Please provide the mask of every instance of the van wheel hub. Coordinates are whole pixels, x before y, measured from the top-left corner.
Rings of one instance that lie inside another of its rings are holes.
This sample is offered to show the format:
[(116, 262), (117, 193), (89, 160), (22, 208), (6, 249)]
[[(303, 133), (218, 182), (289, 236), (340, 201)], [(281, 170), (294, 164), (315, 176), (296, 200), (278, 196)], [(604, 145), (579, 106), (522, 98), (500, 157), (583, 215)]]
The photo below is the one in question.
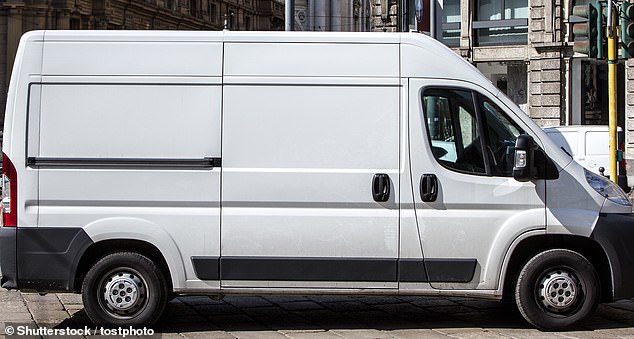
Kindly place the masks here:
[(120, 272), (113, 274), (106, 279), (106, 283), (103, 295), (108, 307), (116, 313), (125, 314), (131, 313), (131, 312), (145, 297), (143, 282), (139, 276), (130, 272)]
[(544, 306), (552, 311), (562, 312), (567, 310), (574, 305), (578, 295), (578, 282), (576, 278), (568, 272), (561, 270), (557, 270), (545, 274), (539, 284), (539, 298)]

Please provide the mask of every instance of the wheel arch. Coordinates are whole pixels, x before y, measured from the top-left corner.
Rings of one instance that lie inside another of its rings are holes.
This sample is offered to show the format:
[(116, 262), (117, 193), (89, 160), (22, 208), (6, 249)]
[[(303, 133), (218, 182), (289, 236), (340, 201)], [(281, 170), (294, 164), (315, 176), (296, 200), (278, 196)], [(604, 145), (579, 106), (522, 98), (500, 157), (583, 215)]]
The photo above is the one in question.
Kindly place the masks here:
[(75, 274), (74, 287), (74, 292), (81, 292), (82, 285), (87, 273), (94, 264), (102, 258), (110, 254), (117, 252), (134, 252), (145, 256), (155, 262), (163, 274), (168, 286), (168, 291), (173, 291), (173, 283), (168, 264), (166, 260), (157, 247), (150, 243), (145, 241), (133, 239), (108, 239), (92, 244), (83, 254), (80, 260)]
[(537, 254), (550, 249), (565, 249), (577, 252), (586, 258), (594, 267), (598, 275), (601, 288), (601, 302), (611, 301), (613, 296), (613, 288), (611, 267), (605, 252), (597, 242), (589, 238), (580, 236), (568, 235), (558, 235), (544, 234), (532, 236), (522, 240), (513, 250), (507, 265), (502, 292), (505, 299), (513, 298), (515, 285), (520, 272), (525, 264)]

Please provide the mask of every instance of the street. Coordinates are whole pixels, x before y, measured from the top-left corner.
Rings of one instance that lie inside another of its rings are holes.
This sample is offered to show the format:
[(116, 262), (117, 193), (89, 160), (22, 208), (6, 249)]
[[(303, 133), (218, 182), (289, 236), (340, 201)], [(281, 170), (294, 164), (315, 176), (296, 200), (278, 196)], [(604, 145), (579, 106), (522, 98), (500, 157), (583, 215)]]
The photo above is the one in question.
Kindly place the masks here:
[[(362, 297), (328, 296), (311, 297), (295, 296), (231, 296), (219, 301), (206, 297), (179, 297), (170, 302), (161, 321), (153, 327), (156, 338), (396, 338), (634, 338), (634, 299), (601, 305), (595, 315), (581, 326), (565, 332), (551, 333), (540, 332), (525, 322), (513, 305), (492, 301), (456, 298), (414, 297)], [(94, 327), (84, 313), (80, 294), (50, 294), (43, 296), (36, 294), (0, 290), (0, 333), (5, 334), (5, 325), (56, 328), (77, 328)]]

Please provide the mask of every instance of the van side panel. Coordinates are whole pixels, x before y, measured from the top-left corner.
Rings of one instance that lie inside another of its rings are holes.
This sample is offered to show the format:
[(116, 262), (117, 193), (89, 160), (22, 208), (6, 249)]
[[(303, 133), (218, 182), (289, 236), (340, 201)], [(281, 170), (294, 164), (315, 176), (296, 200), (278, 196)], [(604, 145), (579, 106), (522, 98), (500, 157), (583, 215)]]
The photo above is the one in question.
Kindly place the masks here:
[[(92, 238), (103, 232), (110, 233), (121, 222), (132, 234), (118, 234), (119, 237), (150, 241), (154, 244), (173, 241), (183, 253), (164, 252), (180, 262), (180, 255), (187, 257), (209, 253), (218, 253), (220, 168), (213, 168), (213, 162), (204, 167), (205, 162), (220, 158), (220, 106), (221, 90), (219, 85), (179, 85), (43, 84), (39, 150), (30, 160), (40, 171), (39, 204), (40, 208), (39, 227), (81, 227), (91, 225)], [(150, 224), (156, 229), (149, 234), (135, 230), (136, 221), (131, 219), (141, 219), (145, 225)], [(187, 276), (193, 278), (193, 272), (190, 267)], [(95, 228), (95, 223), (103, 225), (100, 230)], [(145, 240), (138, 233), (150, 236)]]
[[(321, 287), (336, 288), (359, 287), (396, 288), (398, 248), (399, 136), (399, 102), (400, 98), (398, 44), (340, 43), (247, 43), (229, 42), (225, 44), (223, 142), (223, 190), (221, 270), (222, 286), (229, 288), (252, 287)], [(389, 177), (392, 192), (389, 201), (378, 203), (372, 199), (372, 177), (379, 172)], [(272, 269), (258, 275), (248, 273), (254, 262)], [(366, 61), (368, 54), (383, 62), (378, 63)], [(366, 274), (369, 268), (375, 269), (372, 278)], [(311, 272), (308, 276), (297, 270), (302, 268)], [(283, 270), (297, 272), (294, 277)]]
[[(362, 44), (328, 43), (225, 43), (225, 57), (224, 76), (253, 76), (264, 77), (268, 76), (281, 77), (389, 77), (393, 78), (399, 74), (398, 44)], [(362, 61), (362, 57), (368, 58), (370, 55), (373, 60), (380, 60), (380, 62), (368, 62)]]
[[(398, 43), (328, 42), (230, 42), (225, 43), (223, 114), (222, 242), (220, 269), (223, 288), (397, 288), (399, 194), (399, 136), (400, 96)], [(373, 199), (373, 176), (382, 174), (390, 184), (391, 192), (388, 201), (378, 202)], [(383, 62), (366, 61), (368, 54)]]
[[(67, 264), (71, 281), (77, 264), (72, 262), (90, 244), (105, 240), (126, 239), (145, 241), (157, 247), (167, 262), (175, 291), (187, 287), (187, 280), (198, 281), (189, 258), (202, 255), (220, 256), (220, 193), (222, 80), (221, 76), (222, 48), (220, 43), (204, 42), (106, 41), (98, 42), (82, 41), (82, 36), (58, 36), (54, 34), (55, 38), (44, 47), (44, 76), (36, 88), (40, 96), (38, 110), (33, 112), (29, 127), (28, 149), (25, 153), (26, 169), (37, 172), (38, 234), (29, 233), (35, 239), (45, 233), (47, 237), (65, 242), (46, 253), (33, 246), (23, 248), (26, 258), (36, 250), (50, 260), (23, 260), (19, 265), (40, 272), (42, 281), (47, 281), (46, 265), (51, 260)], [(76, 237), (66, 236), (74, 229), (81, 230)], [(169, 61), (167, 56), (181, 58), (178, 63)], [(64, 288), (73, 288), (71, 284), (55, 283)], [(156, 55), (155, 59), (141, 57), (149, 53)]]
[(135, 41), (130, 37), (121, 37), (129, 41), (86, 41), (78, 36), (71, 38), (66, 37), (54, 38), (55, 32), (47, 32), (48, 39), (45, 50), (45, 58), (43, 64), (43, 74), (59, 76), (72, 75), (83, 75), (96, 76), (100, 75), (113, 76), (129, 75), (134, 76), (220, 76), (222, 71), (221, 65), (222, 43), (197, 42), (151, 41)]
[[(219, 156), (220, 144), (220, 113), (217, 105), (220, 99), (221, 91), (220, 86), (216, 85), (144, 84), (93, 84), (74, 83), (70, 84), (44, 84), (42, 96), (42, 109), (39, 157), (63, 158), (131, 158), (188, 159)], [(217, 109), (212, 109), (215, 100)]]

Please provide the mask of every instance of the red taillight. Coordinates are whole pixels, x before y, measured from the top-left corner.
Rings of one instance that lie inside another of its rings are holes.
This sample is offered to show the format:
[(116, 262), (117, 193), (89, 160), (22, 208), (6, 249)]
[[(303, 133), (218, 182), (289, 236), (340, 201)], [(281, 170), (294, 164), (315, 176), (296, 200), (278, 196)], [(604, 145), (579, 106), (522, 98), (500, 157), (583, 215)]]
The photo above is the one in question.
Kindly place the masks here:
[(2, 194), (1, 207), (0, 209), (2, 213), (2, 226), (7, 227), (17, 227), (17, 173), (14, 165), (6, 154), (2, 153)]

